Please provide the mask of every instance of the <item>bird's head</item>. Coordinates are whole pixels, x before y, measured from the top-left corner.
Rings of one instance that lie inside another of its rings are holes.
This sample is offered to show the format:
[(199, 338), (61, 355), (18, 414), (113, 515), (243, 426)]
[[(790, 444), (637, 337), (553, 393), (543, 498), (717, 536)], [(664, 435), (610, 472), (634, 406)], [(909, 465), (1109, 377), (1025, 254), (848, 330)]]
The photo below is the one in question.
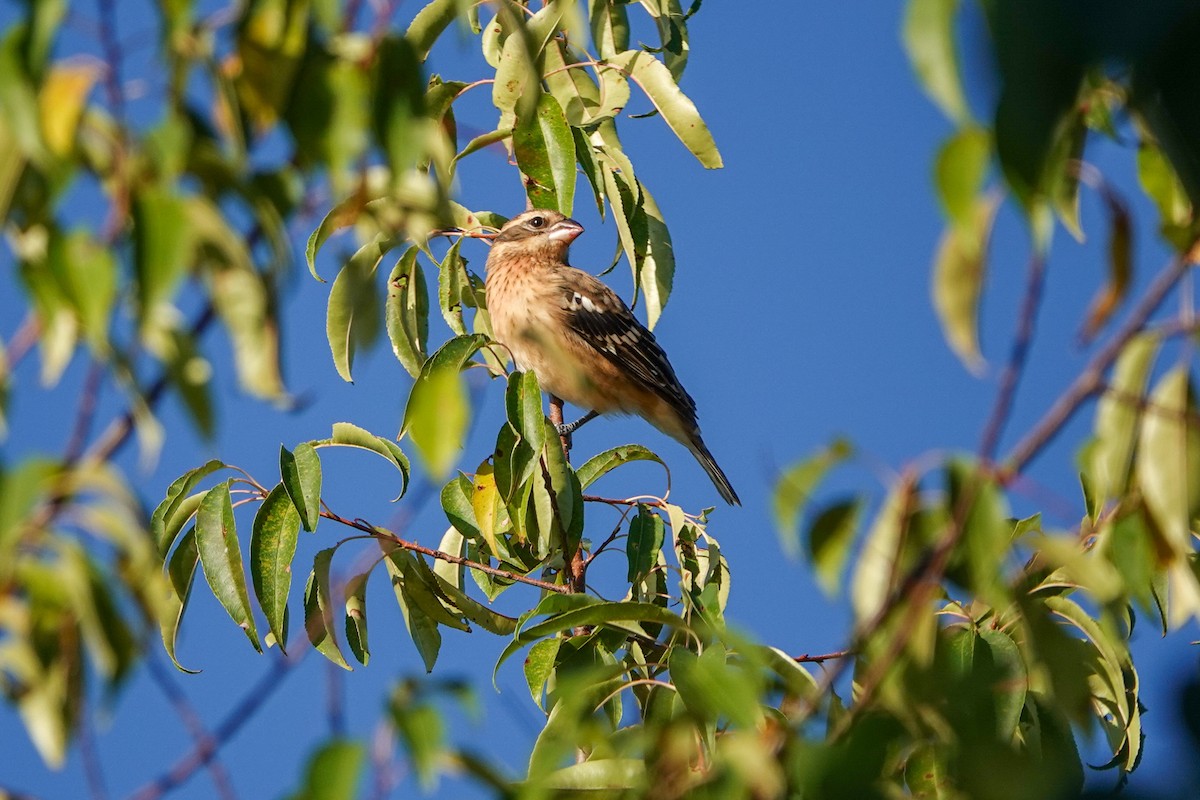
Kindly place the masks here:
[(493, 241), (493, 256), (503, 257), (506, 253), (520, 253), (524, 255), (542, 255), (565, 263), (569, 245), (585, 230), (581, 224), (557, 211), (534, 209), (513, 217), (500, 230)]

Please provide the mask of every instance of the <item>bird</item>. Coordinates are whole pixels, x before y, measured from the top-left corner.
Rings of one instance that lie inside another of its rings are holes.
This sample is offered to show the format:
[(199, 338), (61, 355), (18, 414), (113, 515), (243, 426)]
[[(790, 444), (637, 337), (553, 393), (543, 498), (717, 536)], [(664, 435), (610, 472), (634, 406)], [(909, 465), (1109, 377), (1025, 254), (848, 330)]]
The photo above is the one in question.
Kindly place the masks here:
[(661, 346), (614, 291), (596, 277), (567, 263), (570, 245), (585, 230), (580, 223), (554, 210), (532, 209), (511, 218), (495, 235), (486, 265), (485, 295), (494, 339), (508, 349), (518, 370), (534, 372), (543, 391), (589, 412), (583, 418), (559, 429), (565, 436), (599, 414), (636, 414), (687, 448), (707, 473), (722, 498), (731, 505), (740, 505), (740, 499), (702, 439), (695, 402), (682, 385)]

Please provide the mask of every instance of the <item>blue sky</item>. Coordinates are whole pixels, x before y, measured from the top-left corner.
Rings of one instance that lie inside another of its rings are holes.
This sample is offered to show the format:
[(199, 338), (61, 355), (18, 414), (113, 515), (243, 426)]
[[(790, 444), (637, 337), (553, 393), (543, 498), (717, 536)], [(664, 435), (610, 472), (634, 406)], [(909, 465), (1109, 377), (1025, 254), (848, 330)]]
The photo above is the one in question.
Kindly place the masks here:
[[(1015, 322), (1028, 246), (1022, 223), (1010, 209), (1000, 214), (983, 312), (983, 346), (990, 365), (982, 379), (969, 376), (944, 344), (929, 298), (929, 266), (943, 224), (930, 182), (932, 154), (950, 128), (915, 85), (899, 43), (900, 4), (806, 3), (754, 18), (743, 4), (709, 2), (691, 22), (692, 58), (682, 85), (705, 116), (724, 157), (725, 169), (705, 172), (658, 119), (622, 121), (624, 143), (671, 226), (678, 266), (675, 290), (655, 333), (698, 405), (705, 439), (744, 500), (741, 508), (718, 507), (710, 525), (733, 569), (730, 620), (789, 653), (820, 652), (843, 647), (850, 620), (846, 602), (821, 596), (806, 565), (783, 558), (769, 512), (770, 489), (779, 468), (844, 434), (866, 455), (827, 486), (827, 492), (880, 492), (888, 471), (931, 451), (976, 449)], [(410, 379), (384, 346), (356, 363), (354, 386), (338, 379), (325, 341), (324, 311), (329, 285), (310, 280), (299, 263), (285, 302), (285, 366), (290, 388), (310, 402), (288, 416), (245, 398), (232, 385), (226, 338), (210, 333), (206, 345), (218, 371), (219, 438), (206, 443), (191, 433), (175, 401), (161, 408), (170, 438), (155, 469), (139, 472), (132, 448), (121, 457), (151, 507), (174, 476), (214, 455), (272, 480), (279, 446), (328, 435), (332, 422), (346, 420), (388, 436), (397, 431)], [(338, 687), (349, 732), (368, 736), (383, 711), (383, 689), (397, 678), (423, 671), (384, 580), (375, 577), (368, 601), (373, 656), (369, 667), (335, 677), (320, 657), (308, 656), (220, 756), (242, 797), (278, 796), (298, 781), (302, 757), (330, 733), (329, 688)], [(1036, 341), (1001, 451), (1035, 421), (1087, 358), (1073, 338), (1104, 271), (1104, 219), (1095, 196), (1083, 196), (1084, 246), (1057, 231)], [(540, 713), (529, 701), (516, 659), (502, 667), (497, 696), (487, 680), (505, 641), (485, 634), (447, 634), (435, 677), (465, 676), (478, 686), (482, 721), (455, 716), (452, 735), (520, 770)], [(160, 692), (142, 670), (116, 700), (99, 705), (96, 745), (111, 795), (124, 797), (191, 747)], [(174, 677), (211, 727), (275, 660), (256, 655), (207, 592), (197, 587), (180, 642), (180, 659), (203, 673)], [(1179, 764), (1172, 691), (1195, 666), (1192, 626), (1163, 640), (1146, 624), (1134, 636), (1147, 714), (1146, 758), (1131, 785), (1166, 787)], [(59, 389), (42, 391), (32, 357), (17, 370), (9, 438), (0, 451), (9, 464), (33, 451), (60, 451), (85, 366), (77, 358)], [(576, 435), (576, 461), (614, 445), (637, 440), (658, 451), (672, 467), (673, 499), (691, 510), (719, 502), (707, 479), (685, 450), (636, 419), (594, 421)], [(333, 454), (325, 462), (332, 507), (383, 524), (397, 519), (394, 474), (369, 456)], [(79, 750), (57, 774), (43, 768), (10, 707), (0, 707), (0, 783), (51, 797), (85, 796)], [(1138, 194), (1129, 150), (1100, 143), (1087, 154), (1134, 204), (1137, 277), (1142, 285), (1167, 259), (1153, 238), (1154, 215)], [(1089, 409), (1041, 456), (1031, 472), (1067, 513), (1047, 513), (1047, 523), (1069, 529), (1082, 514), (1072, 450), (1091, 425)], [(481, 154), (462, 167), (462, 203), (511, 215), (524, 207), (519, 182), (501, 155)], [(588, 228), (571, 251), (574, 265), (596, 272), (610, 262), (617, 232), (582, 201), (575, 216)], [(469, 471), (488, 452), (502, 413), (502, 385), (481, 386), (480, 418), (460, 463)], [(447, 524), (435, 502), (422, 510), (406, 499), (400, 534), (434, 546)], [(436, 50), (432, 68), (447, 78), (472, 78), (480, 63), (474, 40)], [(24, 316), (11, 262), (0, 271), (0, 336), (7, 340)], [(631, 467), (601, 487), (615, 495), (661, 485), (661, 470)], [(492, 128), (495, 113), (481, 90), (459, 126), (474, 133)], [(298, 565), (342, 534), (327, 523), (302, 543)], [(322, 253), (321, 272), (331, 277), (349, 242), (339, 239)], [(174, 798), (210, 798), (210, 778), (199, 773)], [(597, 537), (617, 520), (608, 509), (589, 509), (589, 530)], [(623, 264), (606, 279), (628, 300), (629, 271)], [(477, 242), (463, 249), (480, 274), (487, 249)], [(118, 23), (127, 36), (145, 28), (128, 10)], [(620, 579), (624, 562), (615, 555), (601, 569)], [(1015, 512), (1038, 510), (1036, 500), (1015, 497)], [(102, 412), (120, 405), (111, 389), (102, 397)], [(398, 15), (406, 21), (419, 4), (405, 1)], [(458, 796), (459, 786), (443, 782), (442, 796)], [(294, 230), (298, 253), (310, 229)], [(6, 25), (15, 9), (5, 4), (0, 19)]]

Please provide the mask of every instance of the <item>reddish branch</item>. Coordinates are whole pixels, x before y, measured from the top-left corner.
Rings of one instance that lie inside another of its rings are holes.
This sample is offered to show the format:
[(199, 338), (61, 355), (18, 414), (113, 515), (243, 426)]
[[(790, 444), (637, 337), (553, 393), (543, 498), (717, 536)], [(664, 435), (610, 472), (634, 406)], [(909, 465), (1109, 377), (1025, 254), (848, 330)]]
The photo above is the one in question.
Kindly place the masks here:
[(1023, 374), (1035, 327), (1037, 314), (1041, 304), (1045, 280), (1045, 254), (1039, 251), (1030, 258), (1026, 288), (1008, 363), (1002, 376), (994, 407), (983, 434), (979, 451), (983, 462), (993, 461), (1002, 431), (1010, 416), (1012, 405), (1020, 379)]
[(1005, 482), (1021, 471), (1059, 433), (1081, 405), (1103, 389), (1105, 382), (1105, 374), (1131, 339), (1143, 330), (1148, 320), (1157, 310), (1170, 292), (1192, 266), (1187, 255), (1176, 255), (1164, 270), (1160, 272), (1132, 312), (1124, 325), (1103, 348), (1099, 350), (1083, 371), (1059, 397), (1033, 428), (1018, 443), (1004, 459), (1004, 465), (998, 477)]
[(402, 549), (408, 550), (450, 563), (466, 567), (509, 580), (534, 586), (547, 591), (566, 594), (571, 592), (569, 587), (552, 583), (505, 570), (403, 539), (390, 532), (358, 519), (352, 520), (342, 517), (331, 510), (325, 509), (319, 515), (368, 534), (375, 538), (384, 540)]
[(218, 796), (224, 800), (233, 800), (236, 796), (229, 776), (222, 764), (215, 758), (215, 752), (219, 747), (182, 690), (178, 686), (168, 671), (158, 659), (151, 657), (146, 660), (149, 674), (166, 698), (192, 738), (196, 749), (214, 748), (214, 756), (206, 765)]
[(301, 649), (298, 641), (301, 637), (297, 635), (297, 641), (289, 645), (289, 649), (298, 654), (288, 658), (280, 657), (244, 696), (214, 729), (211, 736), (200, 742), (155, 779), (134, 792), (127, 800), (156, 800), (182, 785), (192, 777), (196, 771), (210, 764), (215, 758), (220, 747), (233, 738), (273, 693), (284, 684), (284, 680), (312, 649)]
[(822, 663), (829, 660), (843, 659), (853, 654), (853, 651), (846, 649), (828, 653), (815, 655), (805, 654), (793, 657), (793, 661), (800, 663)]

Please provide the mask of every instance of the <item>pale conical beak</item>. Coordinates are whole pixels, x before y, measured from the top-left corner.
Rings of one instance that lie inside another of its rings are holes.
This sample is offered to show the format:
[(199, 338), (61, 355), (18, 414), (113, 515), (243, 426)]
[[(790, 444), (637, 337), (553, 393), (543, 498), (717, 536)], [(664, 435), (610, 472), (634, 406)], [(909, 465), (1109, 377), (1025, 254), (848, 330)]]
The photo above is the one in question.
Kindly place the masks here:
[(579, 223), (572, 219), (568, 218), (560, 221), (551, 226), (547, 233), (550, 240), (558, 242), (563, 242), (568, 244), (574, 241), (578, 236), (584, 232), (584, 227)]

